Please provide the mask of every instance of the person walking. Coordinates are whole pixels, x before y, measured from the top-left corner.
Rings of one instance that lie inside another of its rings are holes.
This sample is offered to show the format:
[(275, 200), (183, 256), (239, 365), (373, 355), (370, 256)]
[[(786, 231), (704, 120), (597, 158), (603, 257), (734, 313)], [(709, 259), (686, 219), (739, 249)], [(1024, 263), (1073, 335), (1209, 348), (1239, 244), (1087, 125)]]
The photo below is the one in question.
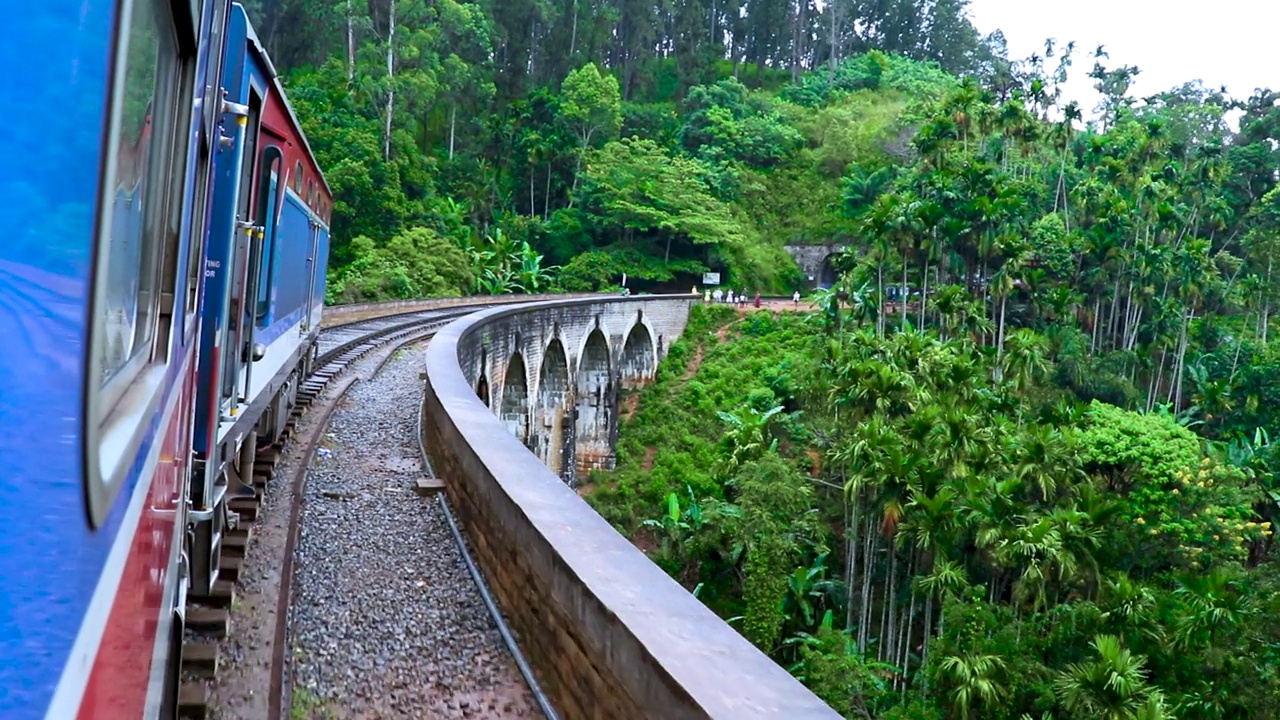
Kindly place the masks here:
[(758, 309), (761, 307), (761, 295), (759, 291), (756, 291), (754, 298), (754, 307)]
[(793, 302), (797, 308), (801, 297), (800, 293), (797, 289), (793, 294)]

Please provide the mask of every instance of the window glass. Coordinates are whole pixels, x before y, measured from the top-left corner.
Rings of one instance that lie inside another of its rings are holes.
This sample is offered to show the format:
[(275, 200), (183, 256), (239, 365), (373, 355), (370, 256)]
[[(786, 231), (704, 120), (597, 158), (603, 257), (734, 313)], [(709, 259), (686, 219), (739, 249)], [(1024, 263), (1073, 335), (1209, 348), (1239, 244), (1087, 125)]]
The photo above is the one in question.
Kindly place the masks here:
[(163, 128), (167, 127), (166, 110), (170, 101), (171, 60), (176, 53), (170, 22), (158, 0), (135, 0), (128, 20), (124, 64), (117, 77), (117, 91), (121, 105), (119, 121), (114, 137), (115, 173), (108, 181), (111, 222), (104, 240), (106, 257), (102, 277), (105, 282), (104, 333), (99, 346), (102, 384), (110, 380), (133, 358), (149, 351), (155, 328), (159, 278), (157, 263), (162, 254), (162, 227), (157, 216), (164, 209), (164, 184), (155, 180), (162, 175), (167, 159), (159, 149), (165, 142)]
[(259, 200), (258, 223), (264, 227), (255, 314), (258, 319), (264, 319), (269, 311), (270, 289), (274, 274), (276, 247), (275, 237), (277, 230), (276, 205), (278, 193), (278, 171), (283, 167), (283, 156), (278, 146), (268, 145), (263, 150), (259, 161), (260, 175), (259, 181), (261, 190)]

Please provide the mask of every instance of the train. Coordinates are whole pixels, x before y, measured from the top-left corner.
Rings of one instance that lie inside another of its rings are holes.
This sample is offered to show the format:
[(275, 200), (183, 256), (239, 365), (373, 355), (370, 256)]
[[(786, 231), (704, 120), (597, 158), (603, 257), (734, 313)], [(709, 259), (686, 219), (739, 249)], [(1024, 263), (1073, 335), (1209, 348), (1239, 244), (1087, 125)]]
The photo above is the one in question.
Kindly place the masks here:
[(278, 441), (315, 356), (323, 307), (333, 198), (278, 76), (242, 5), (224, 0), (42, 0), (6, 9), (0, 27), (0, 55), (10, 68), (0, 81), (9, 110), (0, 159), (0, 433), (0, 708), (5, 720), (176, 718), (185, 614), (193, 599), (212, 594), (219, 582), (221, 539), (238, 524), (229, 500), (250, 494), (255, 451)]

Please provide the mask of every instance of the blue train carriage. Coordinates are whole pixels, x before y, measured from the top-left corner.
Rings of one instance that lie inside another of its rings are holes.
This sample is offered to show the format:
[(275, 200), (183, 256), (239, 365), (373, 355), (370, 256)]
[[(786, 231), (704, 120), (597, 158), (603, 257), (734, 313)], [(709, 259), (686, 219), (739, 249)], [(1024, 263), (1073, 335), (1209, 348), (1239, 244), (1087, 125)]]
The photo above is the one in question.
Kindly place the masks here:
[(203, 514), (195, 527), (192, 557), (192, 591), (197, 597), (214, 593), (220, 568), (218, 563), (223, 535), (238, 520), (227, 504), (235, 496), (251, 496), (254, 459), (258, 449), (278, 441), (295, 402), (297, 390), (314, 358), (324, 294), (332, 197), (267, 55), (240, 4), (232, 4), (226, 35), (227, 50), (221, 84), (228, 108), (228, 140), (215, 159), (213, 201), (204, 271), (204, 292), (194, 444), (196, 465), (192, 479), (192, 505)]
[(0, 421), (0, 635), (0, 716), (7, 719), (172, 717), (176, 711), (186, 572), (185, 545), (205, 235), (222, 105), (217, 89), (229, 6), (222, 0), (48, 0), (6, 14), (0, 25), (0, 58), (22, 71), (3, 74), (0, 85), (5, 95), (52, 111), (17, 113), (6, 124), (6, 147), (0, 154), (0, 215), (7, 233), (0, 256)]

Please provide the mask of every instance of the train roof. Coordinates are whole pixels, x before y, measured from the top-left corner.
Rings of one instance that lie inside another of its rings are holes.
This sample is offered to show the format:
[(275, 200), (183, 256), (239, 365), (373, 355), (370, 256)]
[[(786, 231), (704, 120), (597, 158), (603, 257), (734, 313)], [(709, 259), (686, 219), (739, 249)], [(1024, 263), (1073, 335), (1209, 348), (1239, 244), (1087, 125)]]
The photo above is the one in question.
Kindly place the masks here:
[(332, 189), (329, 185), (322, 169), (312, 150), (282, 85), (279, 76), (269, 55), (256, 34), (256, 31), (241, 3), (235, 3), (245, 14), (248, 40), (262, 61), (270, 77), (273, 88), (278, 93), (292, 125), (298, 136), (308, 156), (314, 165), (326, 192), (330, 198), (334, 197)]

